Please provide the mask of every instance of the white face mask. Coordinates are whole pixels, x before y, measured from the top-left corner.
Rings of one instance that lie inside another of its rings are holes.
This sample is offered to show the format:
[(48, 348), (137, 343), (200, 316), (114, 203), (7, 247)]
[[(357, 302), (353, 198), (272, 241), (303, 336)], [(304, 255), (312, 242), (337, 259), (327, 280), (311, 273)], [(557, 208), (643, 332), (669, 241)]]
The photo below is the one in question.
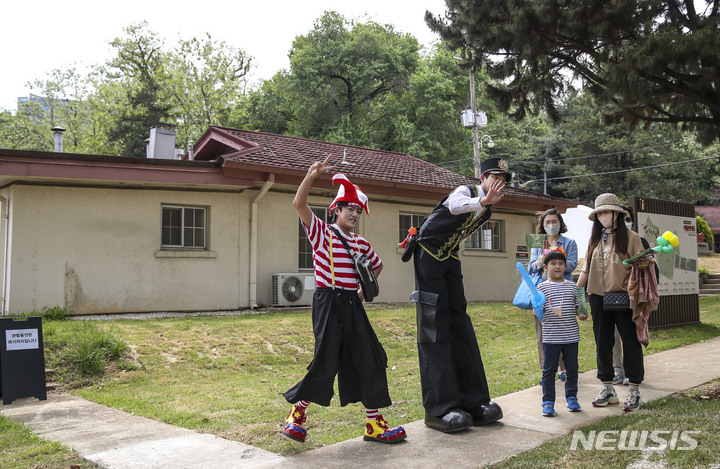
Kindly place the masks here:
[(614, 217), (615, 213), (613, 212), (608, 212), (610, 213), (605, 213), (601, 215), (598, 215), (598, 221), (606, 228), (612, 228), (613, 226)]
[(554, 225), (544, 225), (544, 229), (547, 234), (551, 236), (554, 236), (560, 233), (560, 225), (552, 224)]
[(630, 222), (625, 221), (625, 224), (628, 230), (632, 230), (632, 223)]

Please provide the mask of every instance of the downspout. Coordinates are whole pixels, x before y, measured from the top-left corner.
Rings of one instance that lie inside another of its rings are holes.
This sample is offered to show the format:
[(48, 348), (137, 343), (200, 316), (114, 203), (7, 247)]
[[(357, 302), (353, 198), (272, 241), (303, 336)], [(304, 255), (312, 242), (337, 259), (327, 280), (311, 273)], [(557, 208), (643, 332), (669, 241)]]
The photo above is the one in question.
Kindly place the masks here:
[(250, 224), (249, 269), (249, 305), (252, 310), (258, 307), (257, 300), (257, 283), (258, 273), (257, 269), (258, 235), (258, 204), (273, 185), (276, 177), (271, 173), (264, 184), (256, 195), (251, 200)]

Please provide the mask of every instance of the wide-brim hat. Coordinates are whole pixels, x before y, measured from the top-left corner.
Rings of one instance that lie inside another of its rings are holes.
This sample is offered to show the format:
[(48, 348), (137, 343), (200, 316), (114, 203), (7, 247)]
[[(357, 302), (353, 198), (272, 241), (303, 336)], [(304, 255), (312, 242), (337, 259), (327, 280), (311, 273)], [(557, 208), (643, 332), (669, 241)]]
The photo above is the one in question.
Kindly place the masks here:
[(612, 211), (621, 213), (625, 216), (629, 216), (628, 212), (623, 208), (615, 194), (609, 193), (605, 193), (596, 197), (593, 211), (587, 217), (594, 222), (597, 212), (604, 211)]
[(501, 175), (505, 176), (506, 181), (510, 181), (511, 175), (508, 171), (509, 168), (508, 163), (505, 159), (497, 158), (488, 158), (481, 162), (481, 175), (492, 174)]
[(332, 182), (334, 185), (337, 181), (340, 185), (337, 195), (329, 207), (329, 211), (331, 211), (338, 206), (338, 202), (345, 202), (350, 205), (355, 205), (363, 208), (368, 217), (370, 218), (368, 202), (368, 198), (360, 189), (357, 185), (352, 184), (344, 174), (340, 173), (336, 173), (332, 178)]

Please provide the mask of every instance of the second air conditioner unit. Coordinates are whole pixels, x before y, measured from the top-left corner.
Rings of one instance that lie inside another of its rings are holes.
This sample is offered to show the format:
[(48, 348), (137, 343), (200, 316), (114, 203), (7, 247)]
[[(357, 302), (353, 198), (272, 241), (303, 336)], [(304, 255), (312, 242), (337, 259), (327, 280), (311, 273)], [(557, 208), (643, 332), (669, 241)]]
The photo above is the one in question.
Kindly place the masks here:
[(304, 273), (279, 273), (272, 276), (272, 306), (308, 306), (312, 304), (312, 300), (315, 289), (315, 279), (314, 274)]

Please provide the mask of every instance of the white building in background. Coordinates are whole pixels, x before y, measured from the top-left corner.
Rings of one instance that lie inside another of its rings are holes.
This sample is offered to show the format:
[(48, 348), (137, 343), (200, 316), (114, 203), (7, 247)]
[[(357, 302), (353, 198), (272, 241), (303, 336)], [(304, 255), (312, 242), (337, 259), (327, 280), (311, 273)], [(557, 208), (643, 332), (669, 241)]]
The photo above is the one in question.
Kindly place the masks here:
[(581, 259), (585, 257), (592, 231), (593, 222), (588, 219), (589, 214), (594, 210), (586, 205), (579, 205), (575, 207), (568, 209), (562, 216), (568, 228), (568, 232), (564, 234), (577, 242), (578, 254), (578, 258)]

